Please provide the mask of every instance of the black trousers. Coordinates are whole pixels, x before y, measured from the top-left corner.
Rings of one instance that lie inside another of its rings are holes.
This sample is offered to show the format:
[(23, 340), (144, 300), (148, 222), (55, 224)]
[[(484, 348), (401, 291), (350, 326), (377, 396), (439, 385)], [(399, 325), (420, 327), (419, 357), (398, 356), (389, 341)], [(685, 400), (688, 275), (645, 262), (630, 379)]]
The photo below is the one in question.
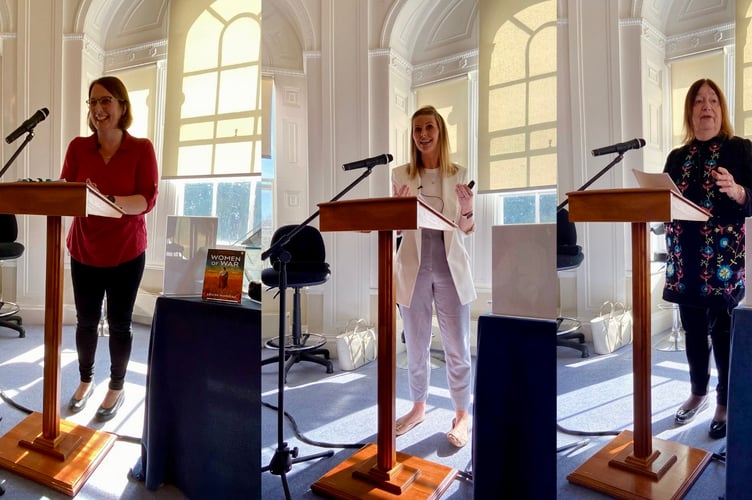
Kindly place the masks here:
[(729, 308), (708, 308), (680, 305), (679, 309), (683, 327), (686, 335), (686, 354), (689, 366), (691, 389), (692, 394), (702, 396), (707, 395), (710, 376), (710, 355), (712, 350), (718, 375), (718, 381), (716, 387), (716, 401), (718, 405), (727, 406), (730, 347), (730, 336), (731, 312)]
[(113, 390), (122, 390), (132, 347), (131, 320), (137, 294), (145, 266), (145, 252), (138, 257), (115, 267), (102, 268), (85, 265), (71, 258), (71, 273), (77, 317), (76, 338), (80, 378), (83, 383), (93, 381), (95, 356), (98, 342), (98, 327), (101, 317), (103, 299), (106, 291), (107, 303), (107, 318), (109, 329), (110, 377), (109, 388)]

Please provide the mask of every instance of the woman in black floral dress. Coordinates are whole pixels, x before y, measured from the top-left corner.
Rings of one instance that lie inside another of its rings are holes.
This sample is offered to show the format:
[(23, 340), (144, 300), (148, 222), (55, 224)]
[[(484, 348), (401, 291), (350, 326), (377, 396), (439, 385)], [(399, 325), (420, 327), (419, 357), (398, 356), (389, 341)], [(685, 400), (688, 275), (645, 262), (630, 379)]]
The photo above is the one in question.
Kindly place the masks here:
[(686, 354), (690, 371), (691, 394), (675, 413), (676, 424), (687, 424), (701, 411), (707, 408), (710, 373), (710, 355), (712, 350), (718, 375), (716, 390), (716, 408), (709, 432), (711, 438), (718, 439), (726, 436), (726, 416), (730, 342), (731, 311), (744, 296), (745, 218), (752, 214), (752, 142), (733, 135), (724, 94), (715, 82), (702, 78), (691, 86), (686, 97), (684, 109), (684, 144), (670, 153), (664, 169), (672, 178), (686, 198), (709, 211), (712, 215), (706, 222), (676, 221), (665, 224), (668, 254), (663, 299), (678, 304), (682, 323), (686, 333)]

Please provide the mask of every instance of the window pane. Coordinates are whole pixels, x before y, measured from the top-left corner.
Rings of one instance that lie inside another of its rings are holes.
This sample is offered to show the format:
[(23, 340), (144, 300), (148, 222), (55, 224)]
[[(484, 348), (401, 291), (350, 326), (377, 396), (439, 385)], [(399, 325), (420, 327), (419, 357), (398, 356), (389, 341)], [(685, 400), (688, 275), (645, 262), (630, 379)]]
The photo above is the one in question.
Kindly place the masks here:
[(213, 187), (211, 183), (193, 183), (185, 185), (184, 196), (183, 215), (190, 216), (212, 216), (212, 197)]
[(557, 195), (554, 193), (550, 194), (541, 194), (539, 204), (540, 202), (540, 222), (545, 223), (552, 223), (556, 221), (556, 217)]
[(221, 71), (219, 91), (219, 113), (233, 113), (243, 111), (247, 111), (256, 109), (259, 79), (258, 76), (258, 67), (246, 67)]
[(179, 153), (178, 173), (182, 175), (205, 175), (210, 173), (210, 167), (212, 160), (212, 145), (205, 145), (203, 146), (197, 146), (180, 148)]
[(229, 174), (240, 171), (244, 168), (248, 170), (253, 163), (253, 143), (247, 142), (239, 142), (241, 143), (218, 144), (216, 147), (215, 167), (214, 172), (218, 174)]
[(261, 38), (258, 23), (249, 18), (241, 18), (229, 25), (225, 33), (222, 43), (222, 48), (221, 65), (226, 66), (243, 63), (257, 61), (259, 58), (259, 46), (258, 41)]
[(217, 189), (217, 206), (216, 215), (219, 220), (217, 239), (219, 243), (226, 244), (231, 244), (243, 238), (247, 233), (249, 229), (249, 217), (251, 193), (251, 182), (239, 182), (227, 183), (223, 182), (218, 184)]
[(213, 115), (215, 112), (215, 99), (218, 77), (216, 72), (212, 72), (194, 76), (188, 76), (183, 79), (183, 87), (184, 99), (181, 111), (181, 117), (186, 118)]
[(503, 207), (504, 219), (503, 224), (528, 224), (536, 222), (535, 209), (535, 195), (526, 195), (522, 196), (509, 196), (503, 198)]
[(196, 20), (187, 33), (185, 45), (185, 53), (191, 55), (183, 59), (184, 65), (183, 71), (187, 73), (200, 70), (215, 68), (217, 65), (219, 54), (219, 42), (223, 27), (221, 23), (208, 12), (203, 12)]

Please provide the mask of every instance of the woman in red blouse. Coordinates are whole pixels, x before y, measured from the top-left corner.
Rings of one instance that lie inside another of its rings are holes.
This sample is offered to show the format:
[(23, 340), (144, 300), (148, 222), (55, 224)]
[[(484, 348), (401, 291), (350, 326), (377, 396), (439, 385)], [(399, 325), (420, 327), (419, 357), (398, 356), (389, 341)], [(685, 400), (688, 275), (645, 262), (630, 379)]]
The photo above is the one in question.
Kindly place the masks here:
[(76, 137), (69, 143), (60, 178), (70, 182), (87, 182), (126, 212), (120, 219), (95, 216), (75, 217), (67, 238), (67, 247), (71, 257), (71, 273), (77, 317), (76, 342), (79, 363), (80, 383), (69, 403), (69, 409), (74, 413), (82, 410), (94, 390), (93, 377), (99, 325), (105, 291), (107, 299), (107, 319), (109, 327), (110, 375), (109, 388), (97, 412), (97, 419), (104, 421), (113, 418), (124, 401), (124, 382), (132, 344), (131, 321), (137, 293), (144, 270), (147, 239), (145, 216), (154, 206), (157, 198), (158, 169), (153, 145), (149, 140), (133, 137), (126, 131), (132, 122), (131, 107), (127, 90), (121, 80), (107, 75), (89, 84), (88, 122), (93, 134), (86, 137)]

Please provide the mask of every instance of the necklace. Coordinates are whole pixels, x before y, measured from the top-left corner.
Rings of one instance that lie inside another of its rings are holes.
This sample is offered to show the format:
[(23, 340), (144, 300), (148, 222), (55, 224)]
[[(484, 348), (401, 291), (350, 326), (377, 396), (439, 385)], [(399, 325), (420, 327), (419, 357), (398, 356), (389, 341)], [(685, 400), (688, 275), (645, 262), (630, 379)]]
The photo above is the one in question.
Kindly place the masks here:
[(440, 177), (440, 173), (438, 168), (433, 169), (423, 169), (423, 175), (422, 177), (432, 185), (437, 184), (437, 181)]

